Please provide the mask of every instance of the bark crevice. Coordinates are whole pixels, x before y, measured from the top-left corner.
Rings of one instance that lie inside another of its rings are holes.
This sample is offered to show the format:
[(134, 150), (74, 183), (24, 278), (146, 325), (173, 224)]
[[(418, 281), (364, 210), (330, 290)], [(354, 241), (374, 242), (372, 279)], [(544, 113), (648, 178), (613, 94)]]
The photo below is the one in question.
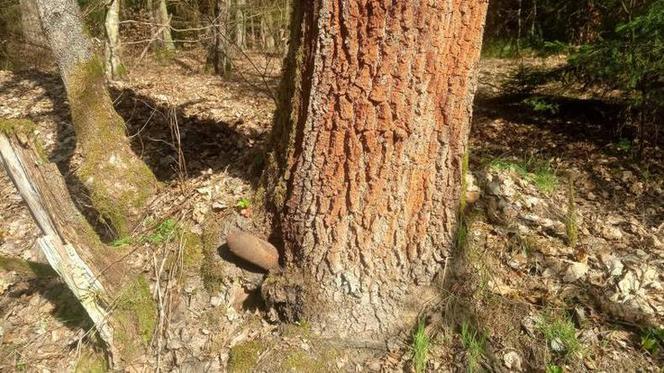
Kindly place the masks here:
[(462, 181), (462, 160), (465, 153), (475, 85), (473, 76), (479, 56), (487, 1), (448, 1), (439, 3), (442, 10), (433, 12), (429, 1), (399, 2), (318, 0), (294, 5), (293, 44), (286, 62), (285, 79), (295, 79), (282, 85), (282, 102), (276, 116), (273, 141), (274, 150), (264, 176), (268, 201), (275, 207), (275, 228), (283, 240), (286, 262), (286, 277), (300, 272), (308, 285), (297, 306), (305, 317), (329, 326), (329, 333), (376, 335), (392, 334), (412, 325), (424, 302), (437, 294), (436, 275), (442, 271), (452, 245)]

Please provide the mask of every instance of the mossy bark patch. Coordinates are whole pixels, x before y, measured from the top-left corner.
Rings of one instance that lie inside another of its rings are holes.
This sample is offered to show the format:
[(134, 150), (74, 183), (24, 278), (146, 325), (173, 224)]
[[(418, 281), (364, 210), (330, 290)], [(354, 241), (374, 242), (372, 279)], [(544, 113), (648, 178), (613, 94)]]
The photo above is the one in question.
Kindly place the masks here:
[(104, 355), (98, 352), (83, 352), (80, 357), (76, 363), (74, 370), (75, 373), (104, 373), (109, 371), (108, 363)]
[(218, 260), (218, 255), (219, 239), (221, 232), (221, 223), (216, 219), (212, 218), (208, 218), (203, 229), (202, 244), (202, 253), (203, 257), (201, 265), (201, 275), (205, 289), (210, 292), (216, 292), (220, 291), (223, 285), (224, 275), (223, 265)]
[(183, 269), (188, 274), (190, 269), (199, 268), (202, 264), (204, 259), (203, 248), (203, 242), (200, 236), (192, 232), (188, 229), (184, 229), (182, 232), (182, 237), (181, 239), (184, 247), (183, 258)]
[(332, 350), (327, 350), (320, 356), (313, 356), (308, 352), (301, 350), (295, 350), (288, 353), (282, 363), (282, 367), (281, 371), (288, 372), (299, 372), (322, 373), (331, 371), (334, 366), (331, 362), (333, 362), (337, 354)]
[(237, 345), (230, 349), (228, 368), (229, 373), (239, 373), (252, 372), (257, 365), (260, 354), (267, 350), (269, 346), (266, 344), (255, 340), (253, 341), (248, 341)]
[(129, 360), (132, 356), (139, 355), (150, 342), (156, 323), (156, 305), (152, 297), (148, 283), (143, 276), (138, 276), (134, 281), (123, 290), (115, 302), (115, 309), (113, 312), (119, 325), (115, 325), (115, 338), (119, 347), (123, 349), (123, 358)]
[(95, 57), (84, 63), (77, 65), (74, 70), (67, 74), (67, 92), (71, 108), (73, 124), (77, 135), (78, 145), (83, 156), (83, 163), (77, 172), (77, 176), (89, 192), (92, 204), (103, 220), (111, 226), (118, 237), (127, 236), (143, 210), (158, 188), (158, 184), (152, 172), (132, 151), (125, 133), (125, 125), (123, 120), (114, 109), (105, 85), (103, 64)]

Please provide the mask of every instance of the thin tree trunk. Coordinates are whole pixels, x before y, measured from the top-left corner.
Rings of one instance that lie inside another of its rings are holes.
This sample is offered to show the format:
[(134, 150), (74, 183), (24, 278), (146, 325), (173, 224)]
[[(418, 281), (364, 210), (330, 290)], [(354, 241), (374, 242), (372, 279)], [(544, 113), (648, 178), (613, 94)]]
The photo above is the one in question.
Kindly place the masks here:
[(280, 7), (280, 21), (278, 37), (277, 44), (278, 49), (285, 57), (288, 52), (288, 45), (287, 40), (289, 27), (291, 19), (291, 12), (289, 11), (291, 8), (291, 0), (284, 0), (283, 7)]
[(160, 47), (167, 51), (167, 52), (171, 52), (175, 50), (174, 42), (173, 42), (171, 29), (170, 22), (170, 17), (168, 13), (167, 5), (166, 0), (158, 0), (156, 12), (156, 17), (158, 24), (157, 28), (158, 26), (161, 30), (160, 35)]
[(532, 20), (531, 24), (530, 35), (531, 39), (534, 39), (536, 36), (536, 29), (538, 13), (538, 9), (537, 0), (533, 0), (532, 15)]
[(106, 36), (105, 51), (105, 64), (107, 77), (112, 80), (120, 78), (124, 73), (120, 58), (121, 46), (121, 41), (119, 35), (119, 24), (120, 0), (112, 0), (106, 12), (105, 25)]
[(522, 26), (522, 0), (518, 0), (517, 21), (517, 52), (520, 56), (521, 48)]
[(265, 48), (268, 52), (273, 52), (275, 48), (275, 40), (274, 35), (276, 30), (275, 29), (273, 21), (272, 11), (271, 9), (264, 13), (263, 16), (265, 24), (266, 39)]
[(235, 28), (236, 26), (235, 39), (236, 47), (242, 50), (246, 49), (246, 42), (245, 37), (246, 29), (245, 14), (246, 0), (236, 0), (235, 19)]
[(150, 198), (156, 191), (158, 185), (152, 172), (132, 151), (125, 133), (124, 121), (115, 110), (105, 84), (103, 63), (93, 52), (91, 41), (84, 33), (78, 5), (75, 0), (37, 0), (42, 26), (60, 71), (67, 93), (79, 149), (83, 157), (82, 165), (76, 170), (76, 175), (87, 190), (94, 208), (113, 230), (116, 235), (123, 236), (130, 232)]
[(211, 53), (211, 60), (215, 73), (226, 78), (230, 77), (231, 68), (231, 64), (229, 52), (228, 18), (229, 12), (228, 0), (215, 0), (213, 14), (213, 41)]
[(261, 16), (260, 23), (261, 43), (261, 47), (264, 49), (268, 48), (267, 47), (268, 28), (267, 27), (265, 14), (264, 14), (262, 15)]
[(361, 338), (385, 337), (412, 327), (424, 303), (440, 295), (438, 286), (453, 244), (462, 188), (462, 172), (475, 88), (475, 71), (479, 57), (487, 4), (484, 0), (460, 1), (343, 1), (319, 0), (293, 3), (290, 49), (281, 88), (282, 100), (275, 116), (272, 145), (262, 183), (270, 210), (275, 213), (274, 238), (284, 246), (284, 274), (272, 274), (262, 287), (269, 304), (285, 319), (309, 319), (323, 334)]
[(20, 0), (21, 22), (22, 33), (26, 42), (32, 46), (43, 47), (48, 47), (48, 44), (44, 36), (39, 19), (39, 12), (35, 0)]

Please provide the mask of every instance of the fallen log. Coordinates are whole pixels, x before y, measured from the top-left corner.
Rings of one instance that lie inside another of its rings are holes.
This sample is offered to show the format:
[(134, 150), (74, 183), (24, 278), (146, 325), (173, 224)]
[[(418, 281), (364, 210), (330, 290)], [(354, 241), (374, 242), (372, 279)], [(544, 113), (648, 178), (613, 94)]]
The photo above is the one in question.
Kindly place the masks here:
[(136, 294), (144, 295), (147, 284), (144, 279), (123, 268), (120, 253), (102, 243), (93, 229), (74, 205), (62, 176), (56, 166), (42, 156), (40, 149), (30, 137), (25, 129), (34, 127), (30, 121), (15, 121), (8, 125), (8, 120), (0, 120), (0, 160), (27, 206), (42, 234), (36, 243), (50, 265), (57, 273), (81, 304), (92, 321), (99, 336), (106, 346), (111, 366), (117, 369), (123, 365), (122, 360), (135, 357), (140, 347), (145, 347), (151, 335), (141, 338), (138, 334), (146, 329), (145, 325), (135, 325), (142, 322), (148, 326), (152, 323), (144, 321), (152, 315), (153, 300), (136, 300)]

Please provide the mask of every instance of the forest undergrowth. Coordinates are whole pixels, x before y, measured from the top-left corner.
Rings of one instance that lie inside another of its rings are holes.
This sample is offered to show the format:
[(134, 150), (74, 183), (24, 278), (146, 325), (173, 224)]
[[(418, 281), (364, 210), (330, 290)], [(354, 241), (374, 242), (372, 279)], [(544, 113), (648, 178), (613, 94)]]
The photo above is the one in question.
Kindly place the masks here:
[[(393, 371), (502, 370), (506, 371), (661, 370), (664, 363), (662, 275), (664, 271), (664, 157), (660, 144), (652, 143), (638, 154), (632, 129), (617, 126), (619, 109), (604, 97), (597, 97), (555, 80), (533, 80), (565, 64), (561, 58), (489, 59), (482, 61), (473, 123), (463, 220), (440, 301), (428, 308), (413, 332), (385, 347), (361, 341), (319, 340), (306, 324), (278, 325), (266, 311), (260, 297), (261, 272), (229, 256), (222, 239), (233, 229), (265, 230), (255, 225), (253, 193), (262, 167), (263, 146), (269, 134), (280, 61), (277, 57), (253, 53), (229, 82), (204, 72), (203, 51), (179, 52), (172, 60), (129, 62), (128, 77), (110, 88), (117, 109), (127, 123), (133, 150), (142, 157), (165, 187), (152, 203), (142, 225), (131, 235), (107, 243), (131, 249), (132, 265), (147, 275), (160, 315), (148, 334), (154, 355), (136, 360), (135, 369), (150, 366), (196, 371), (324, 371), (353, 370), (359, 363), (366, 371)], [(84, 314), (53, 273), (45, 270), (34, 246), (38, 231), (5, 173), (0, 174), (0, 342), (0, 370), (103, 371), (105, 361)], [(63, 86), (53, 70), (0, 71), (0, 117), (32, 118), (49, 157), (68, 176), (79, 164)]]

